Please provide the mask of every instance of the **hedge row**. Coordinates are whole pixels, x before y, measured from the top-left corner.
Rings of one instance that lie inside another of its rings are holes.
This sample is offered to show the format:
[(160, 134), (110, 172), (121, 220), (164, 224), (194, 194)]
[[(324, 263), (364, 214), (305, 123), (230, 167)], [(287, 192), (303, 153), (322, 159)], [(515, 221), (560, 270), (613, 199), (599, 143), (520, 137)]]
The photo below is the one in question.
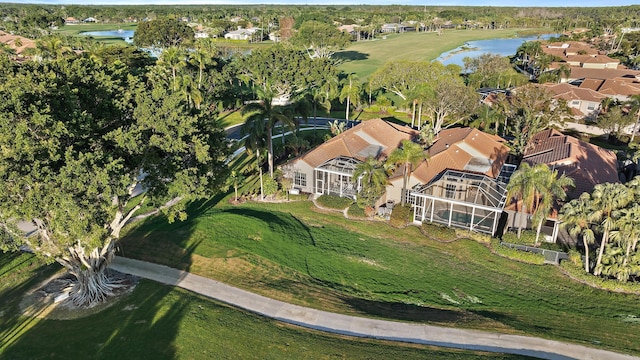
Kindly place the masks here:
[(322, 195), (316, 199), (317, 203), (324, 207), (335, 209), (344, 209), (349, 206), (353, 203), (352, 199), (335, 196), (329, 195)]
[(496, 254), (503, 256), (510, 259), (516, 260), (527, 263), (533, 264), (540, 265), (544, 264), (545, 259), (543, 254), (539, 254), (510, 248), (501, 245), (499, 239), (492, 239), (491, 246)]

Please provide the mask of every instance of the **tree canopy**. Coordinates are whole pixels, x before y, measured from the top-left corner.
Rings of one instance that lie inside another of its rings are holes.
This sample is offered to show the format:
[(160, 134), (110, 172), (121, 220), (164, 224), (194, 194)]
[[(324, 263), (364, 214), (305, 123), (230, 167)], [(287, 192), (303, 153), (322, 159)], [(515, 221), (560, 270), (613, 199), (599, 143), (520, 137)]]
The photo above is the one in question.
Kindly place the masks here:
[(337, 51), (347, 46), (350, 41), (350, 34), (338, 30), (335, 26), (317, 21), (312, 20), (303, 23), (292, 38), (288, 41), (297, 46), (303, 47), (312, 58), (329, 58)]
[(186, 46), (192, 44), (195, 40), (195, 35), (193, 29), (184, 22), (174, 18), (167, 17), (149, 21), (144, 21), (139, 23), (133, 38), (134, 44), (140, 47), (151, 47), (162, 48)]
[[(15, 249), (23, 243), (38, 255), (64, 265), (79, 280), (72, 292), (72, 298), (76, 304), (86, 304), (101, 300), (110, 293), (112, 286), (105, 277), (104, 271), (113, 255), (113, 248), (122, 228), (144, 201), (159, 206), (173, 200), (165, 211), (170, 220), (185, 217), (186, 201), (213, 194), (224, 179), (224, 161), (227, 147), (223, 132), (206, 111), (197, 111), (186, 104), (181, 94), (159, 85), (145, 84), (142, 77), (135, 76), (121, 63), (104, 65), (87, 58), (63, 58), (52, 62), (28, 62), (2, 71), (6, 76), (0, 88), (0, 226), (2, 250)], [(18, 220), (31, 221), (37, 228), (36, 235), (25, 238), (16, 226)]]

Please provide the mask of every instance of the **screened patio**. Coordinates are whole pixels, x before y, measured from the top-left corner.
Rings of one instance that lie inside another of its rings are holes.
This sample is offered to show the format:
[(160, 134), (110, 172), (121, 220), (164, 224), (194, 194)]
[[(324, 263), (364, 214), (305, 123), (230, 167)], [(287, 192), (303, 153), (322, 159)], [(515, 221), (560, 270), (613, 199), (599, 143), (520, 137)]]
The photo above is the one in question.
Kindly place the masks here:
[(356, 166), (361, 162), (355, 159), (347, 157), (338, 157), (327, 161), (318, 167), (314, 169), (315, 187), (315, 194), (335, 195), (336, 196), (354, 198), (360, 188), (360, 180), (353, 181), (353, 176)]
[(499, 219), (506, 203), (506, 185), (513, 170), (511, 166), (503, 167), (497, 180), (484, 175), (448, 170), (427, 185), (418, 186), (410, 192), (409, 198), (414, 208), (414, 222), (419, 223), (426, 221), (462, 228), (493, 235), (497, 228)]

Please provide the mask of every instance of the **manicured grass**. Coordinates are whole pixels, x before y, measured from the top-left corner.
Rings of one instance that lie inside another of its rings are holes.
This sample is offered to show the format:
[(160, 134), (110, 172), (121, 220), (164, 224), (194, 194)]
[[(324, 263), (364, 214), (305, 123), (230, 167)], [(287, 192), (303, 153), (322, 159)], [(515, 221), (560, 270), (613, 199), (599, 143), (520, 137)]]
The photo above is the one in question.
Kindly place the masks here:
[(423, 60), (427, 61), (434, 60), (443, 53), (462, 45), (468, 41), (511, 37), (518, 36), (520, 29), (484, 30), (447, 30), (440, 36), (433, 32), (419, 33), (415, 32), (398, 34), (388, 34), (385, 39), (378, 39), (370, 41), (362, 41), (353, 43), (345, 50), (337, 53), (336, 57), (343, 59), (344, 63), (340, 64), (340, 69), (346, 73), (356, 73), (362, 82), (377, 69), (385, 63), (394, 60)]
[(122, 245), (126, 255), (182, 268), (272, 297), (299, 304), (352, 314), (524, 334), (556, 339), (640, 354), (640, 323), (625, 322), (629, 315), (637, 316), (639, 295), (616, 294), (590, 288), (569, 279), (558, 267), (530, 265), (506, 259), (491, 253), (487, 247), (468, 239), (447, 243), (431, 240), (421, 234), (418, 228), (394, 229), (383, 223), (345, 220), (341, 214), (317, 212), (309, 202), (274, 204), (246, 204), (235, 207), (224, 206), (224, 200), (197, 208), (190, 219), (183, 223), (168, 224), (160, 218), (152, 219), (131, 230)]
[[(55, 32), (65, 36), (84, 36), (79, 33), (93, 31), (108, 31), (121, 29), (124, 30), (134, 30), (137, 28), (137, 24), (133, 23), (124, 23), (118, 24), (114, 23), (110, 24), (98, 23), (93, 24), (90, 23), (86, 24), (81, 24), (67, 25), (60, 28)], [(121, 37), (100, 37), (94, 36), (93, 39), (109, 44), (128, 45)]]
[(73, 320), (46, 320), (17, 315), (17, 305), (22, 294), (37, 281), (57, 270), (58, 266), (43, 266), (33, 256), (25, 254), (0, 254), (0, 358), (5, 359), (197, 359), (375, 359), (493, 359), (522, 359), (526, 357), (471, 352), (334, 336), (282, 324), (234, 309), (182, 290), (143, 280), (139, 283), (134, 291), (100, 313)]

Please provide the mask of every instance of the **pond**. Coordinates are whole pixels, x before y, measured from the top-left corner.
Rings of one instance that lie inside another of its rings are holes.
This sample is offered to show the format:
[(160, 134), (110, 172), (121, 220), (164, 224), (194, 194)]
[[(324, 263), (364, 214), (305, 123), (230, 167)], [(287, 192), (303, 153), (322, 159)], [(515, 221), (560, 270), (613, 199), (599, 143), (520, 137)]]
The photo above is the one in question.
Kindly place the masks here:
[(436, 60), (446, 65), (455, 64), (464, 67), (463, 59), (466, 57), (476, 57), (486, 53), (497, 54), (503, 56), (509, 56), (514, 55), (522, 43), (533, 40), (546, 40), (559, 34), (544, 34), (546, 35), (526, 37), (494, 39), (474, 41), (469, 41), (462, 46), (442, 54)]
[(83, 36), (102, 37), (118, 37), (122, 38), (125, 42), (131, 43), (134, 35), (134, 30), (125, 30), (120, 29), (116, 30), (102, 31), (97, 31), (83, 32), (79, 34)]

